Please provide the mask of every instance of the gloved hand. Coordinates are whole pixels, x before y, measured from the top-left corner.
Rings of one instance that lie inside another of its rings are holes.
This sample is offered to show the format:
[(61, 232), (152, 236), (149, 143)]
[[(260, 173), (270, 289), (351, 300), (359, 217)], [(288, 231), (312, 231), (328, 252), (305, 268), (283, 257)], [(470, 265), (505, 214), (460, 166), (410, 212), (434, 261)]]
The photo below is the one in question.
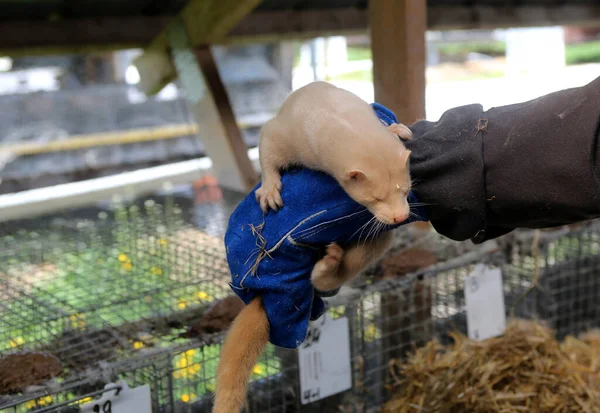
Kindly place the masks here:
[[(351, 199), (333, 177), (321, 172), (305, 169), (295, 169), (282, 174), (283, 188), (281, 194), (285, 205), (277, 212), (269, 211), (265, 216), (255, 198), (255, 188), (238, 206), (231, 216), (225, 238), (227, 258), (232, 275), (231, 289), (247, 304), (257, 295), (261, 296), (270, 326), (270, 343), (281, 347), (295, 348), (303, 342), (307, 334), (309, 321), (319, 318), (326, 309), (321, 296), (331, 295), (337, 292), (316, 292), (312, 285), (310, 277), (315, 263), (324, 255), (326, 246), (334, 241), (343, 247), (369, 232), (360, 230), (373, 216), (368, 210)], [(397, 122), (395, 116), (382, 106), (373, 104), (373, 108), (384, 124)], [(389, 230), (417, 220), (428, 221), (424, 211), (421, 206), (411, 209), (415, 216), (402, 224), (387, 226), (384, 230)], [(415, 195), (410, 193), (409, 203), (417, 203)]]
[(494, 108), (484, 112), (481, 105), (469, 105), (448, 110), (437, 122), (421, 121), (410, 126), (415, 138), (405, 144), (411, 151), (411, 176), (418, 183), (412, 187), (420, 201), (428, 205), (426, 209), (432, 225), (441, 234), (455, 240), (471, 240), (477, 243), (503, 235), (517, 228), (546, 228), (569, 224), (600, 217), (600, 188), (598, 171), (598, 141), (600, 130), (600, 77), (586, 86), (556, 92), (528, 102)]

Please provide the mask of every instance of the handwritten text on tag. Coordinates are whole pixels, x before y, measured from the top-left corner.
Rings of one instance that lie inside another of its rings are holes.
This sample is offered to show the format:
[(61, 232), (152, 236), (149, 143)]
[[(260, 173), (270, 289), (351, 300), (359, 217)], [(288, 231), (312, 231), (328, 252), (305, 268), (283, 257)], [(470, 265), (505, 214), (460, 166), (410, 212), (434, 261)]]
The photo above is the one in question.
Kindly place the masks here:
[(81, 413), (152, 413), (150, 386), (145, 385), (130, 389), (124, 381), (119, 382), (107, 384), (104, 389), (122, 388), (119, 390), (109, 390), (103, 394), (101, 398), (86, 404), (81, 405), (80, 410)]

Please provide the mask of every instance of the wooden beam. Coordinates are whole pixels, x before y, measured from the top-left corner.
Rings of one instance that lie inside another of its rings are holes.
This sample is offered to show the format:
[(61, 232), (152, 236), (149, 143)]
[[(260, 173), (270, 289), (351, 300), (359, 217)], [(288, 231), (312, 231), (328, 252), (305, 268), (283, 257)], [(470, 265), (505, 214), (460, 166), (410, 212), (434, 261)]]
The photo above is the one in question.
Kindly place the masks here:
[(4, 22), (0, 25), (0, 55), (17, 57), (24, 56), (58, 54), (83, 54), (111, 50), (143, 47), (164, 29), (172, 16), (159, 16), (157, 17), (112, 17), (92, 19), (64, 20), (54, 22), (46, 21), (26, 21)]
[(425, 117), (425, 83), (427, 12), (426, 0), (380, 0), (370, 2), (370, 20), (379, 22), (370, 28), (373, 65), (373, 79), (375, 95), (375, 100), (391, 109), (402, 123), (409, 124)]
[[(440, 7), (429, 3), (427, 14), (427, 30), (489, 29), (499, 28), (565, 25), (597, 27), (600, 23), (600, 6), (591, 4), (582, 5), (542, 6), (448, 6)], [(263, 11), (249, 14), (229, 33), (226, 39), (227, 43), (245, 43), (257, 41), (274, 41), (284, 39), (305, 39), (328, 35), (345, 35), (363, 33), (367, 30), (369, 23), (369, 10), (356, 8), (333, 8), (324, 10), (278, 11)]]
[[(30, 21), (4, 22), (0, 23), (0, 55), (19, 56), (58, 54), (82, 54), (130, 48), (144, 48), (163, 31), (173, 16), (141, 17), (103, 17), (95, 19), (65, 20), (55, 22), (45, 21)], [(311, 38), (330, 35), (345, 35), (365, 33), (368, 27), (368, 10), (356, 8), (336, 8), (323, 10), (309, 10), (259, 11), (248, 14), (235, 24), (229, 23), (222, 27), (232, 24), (229, 34), (212, 39), (213, 44), (237, 44)], [(565, 25), (580, 26), (600, 26), (600, 5), (526, 6), (511, 7), (503, 6), (449, 6), (439, 7), (430, 3), (428, 10), (428, 30), (473, 29)]]
[[(243, 18), (248, 14), (259, 4), (261, 0), (191, 0), (180, 14), (180, 20), (186, 29), (191, 47), (222, 42), (228, 32)], [(157, 74), (156, 69), (152, 64), (143, 63), (145, 61), (164, 61), (169, 48), (168, 41), (168, 29), (161, 32), (150, 44), (143, 55), (137, 58), (134, 63), (137, 67), (141, 78), (148, 76), (157, 81), (153, 83), (144, 83), (144, 90), (148, 95), (156, 94), (176, 78), (176, 71), (172, 65), (161, 65), (161, 73)]]
[(173, 63), (183, 87), (186, 91), (186, 98), (195, 117), (203, 132), (201, 137), (207, 154), (212, 161), (214, 170), (220, 186), (224, 188), (239, 192), (247, 192), (258, 183), (259, 178), (254, 166), (249, 159), (246, 146), (234, 118), (233, 112), (223, 84), (218, 72), (215, 60), (208, 46), (196, 48), (191, 47), (183, 22), (169, 26), (168, 37), (170, 47), (172, 51)]
[(365, 32), (368, 25), (368, 14), (365, 9), (353, 8), (337, 8), (324, 10), (308, 10), (296, 11), (292, 10), (276, 11), (263, 11), (250, 14), (240, 21), (227, 35), (227, 42), (241, 43), (251, 41), (272, 40), (285, 38), (290, 39), (318, 37), (328, 34), (335, 35)]
[(600, 7), (596, 4), (567, 4), (555, 6), (553, 5), (543, 6), (487, 6), (455, 7), (451, 6), (441, 7), (429, 7), (428, 12), (428, 25), (431, 30), (492, 29), (518, 27), (571, 26), (587, 27), (585, 26), (595, 27), (600, 24)]
[(209, 46), (201, 46), (195, 49), (195, 55), (213, 99), (220, 119), (225, 132), (227, 143), (234, 158), (246, 190), (251, 190), (259, 181), (258, 176), (248, 156), (246, 144), (243, 140), (240, 129), (236, 121), (228, 95), (219, 73), (216, 62)]
[[(391, 109), (402, 123), (411, 124), (420, 119), (425, 119), (426, 61), (427, 0), (379, 0), (370, 2), (370, 20), (379, 23), (370, 27), (372, 55), (373, 63), (373, 79), (375, 100)], [(414, 223), (414, 227), (427, 231), (429, 227), (429, 223)]]

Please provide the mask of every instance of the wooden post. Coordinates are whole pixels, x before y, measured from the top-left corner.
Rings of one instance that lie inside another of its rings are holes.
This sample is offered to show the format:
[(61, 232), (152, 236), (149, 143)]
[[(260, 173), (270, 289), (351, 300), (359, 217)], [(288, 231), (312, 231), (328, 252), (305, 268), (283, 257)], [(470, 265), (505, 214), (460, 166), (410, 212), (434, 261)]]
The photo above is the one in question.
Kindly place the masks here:
[[(369, 4), (369, 19), (373, 65), (373, 77), (375, 101), (386, 106), (394, 112), (401, 123), (411, 124), (418, 120), (425, 118), (425, 100), (426, 80), (425, 76), (426, 58), (427, 4), (426, 0), (371, 0)], [(410, 224), (416, 228), (426, 231), (430, 230), (429, 223), (419, 223)]]
[[(401, 123), (410, 124), (425, 117), (425, 88), (427, 9), (427, 0), (370, 0), (369, 5), (369, 19), (373, 65), (373, 76), (375, 100), (393, 110)], [(409, 291), (404, 291), (401, 298), (397, 292), (383, 293), (381, 297), (382, 335), (384, 362), (404, 358), (407, 347), (412, 343), (418, 343), (422, 337), (412, 328), (415, 322), (426, 324), (431, 319), (425, 308), (419, 317), (412, 317), (409, 310), (415, 304), (422, 304), (421, 300), (417, 303), (412, 300), (422, 299), (426, 302), (431, 299), (431, 292), (419, 281), (415, 281)], [(389, 372), (385, 368), (382, 372), (382, 381), (386, 384)], [(422, 230), (429, 228), (428, 223), (412, 224)]]
[(427, 13), (427, 0), (376, 0), (369, 2), (369, 16), (373, 65), (373, 75), (375, 100), (393, 110), (401, 123), (410, 124), (425, 117), (425, 89), (426, 47)]

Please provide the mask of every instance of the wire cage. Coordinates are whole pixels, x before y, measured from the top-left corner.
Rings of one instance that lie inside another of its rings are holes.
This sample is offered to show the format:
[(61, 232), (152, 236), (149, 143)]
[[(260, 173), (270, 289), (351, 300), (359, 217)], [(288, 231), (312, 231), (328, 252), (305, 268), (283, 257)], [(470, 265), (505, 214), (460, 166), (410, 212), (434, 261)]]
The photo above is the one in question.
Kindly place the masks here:
[[(119, 207), (109, 212), (100, 212), (96, 220), (85, 219), (67, 220), (65, 216), (45, 228), (33, 224), (34, 230), (10, 228), (8, 224), (2, 226), (0, 241), (0, 356), (25, 355), (19, 361), (19, 368), (27, 368), (30, 362), (40, 367), (42, 378), (51, 374), (45, 368), (60, 374), (48, 384), (38, 380), (22, 383), (23, 377), (2, 377), (0, 393), (17, 394), (0, 396), (0, 411), (7, 406), (18, 412), (34, 410), (50, 404), (57, 404), (103, 386), (102, 381), (121, 373), (134, 378), (145, 377), (156, 365), (154, 359), (164, 349), (189, 340), (186, 336), (187, 330), (211, 302), (231, 294), (226, 284), (229, 276), (222, 238), (193, 227), (183, 219), (181, 209), (168, 202), (164, 206), (148, 199), (142, 206)], [(60, 365), (55, 367), (55, 360), (35, 359), (35, 352), (54, 356)], [(21, 393), (26, 386), (30, 395)], [(128, 364), (130, 359), (139, 364)]]
[[(478, 247), (446, 240), (434, 233), (419, 236), (409, 231), (400, 231), (392, 252), (369, 270), (363, 279), (328, 301), (332, 318), (347, 317), (349, 321), (353, 387), (349, 391), (303, 406), (299, 377), (298, 354), (294, 351), (271, 348), (256, 367), (252, 378), (245, 412), (329, 412), (333, 411), (359, 413), (379, 412), (394, 395), (394, 376), (390, 368), (390, 362), (405, 360), (410, 353), (434, 339), (446, 345), (453, 341), (450, 333), (457, 331), (467, 334), (467, 324), (464, 283), (478, 263), (501, 269), (506, 313), (507, 317), (534, 319), (555, 330), (559, 338), (580, 333), (600, 325), (600, 318), (593, 307), (598, 298), (598, 282), (593, 277), (599, 245), (600, 229), (596, 221), (584, 226), (547, 231), (518, 231), (502, 239)], [(210, 391), (201, 396), (197, 386), (214, 385), (214, 377), (189, 376), (183, 392), (174, 396), (174, 412), (210, 412), (212, 397)], [(405, 262), (411, 254), (413, 260), (420, 257), (422, 267), (415, 270), (415, 263)], [(176, 375), (179, 368), (164, 372), (168, 376)], [(174, 354), (180, 357), (186, 352), (182, 350)]]
[[(229, 214), (239, 199), (183, 205), (167, 197), (75, 213), (64, 211), (55, 216), (0, 224), (0, 413), (78, 412), (81, 404), (99, 398), (107, 384), (123, 380), (131, 386), (150, 385), (153, 413), (210, 413), (220, 350), (225, 330), (241, 306), (231, 296), (223, 239)], [(245, 413), (319, 413), (323, 412), (368, 413), (379, 411), (392, 395), (390, 361), (406, 359), (407, 354), (435, 338), (446, 344), (451, 342), (450, 331), (467, 332), (464, 280), (480, 262), (502, 270), (507, 315), (543, 321), (561, 338), (600, 326), (600, 278), (596, 276), (600, 261), (600, 224), (592, 223), (546, 231), (519, 231), (480, 246), (456, 242), (411, 226), (397, 230), (392, 251), (328, 302), (331, 316), (349, 318), (353, 386), (350, 390), (310, 404), (302, 404), (297, 352), (269, 346), (253, 370)], [(195, 122), (185, 102), (185, 91), (172, 84), (160, 98), (147, 98), (122, 79), (109, 81), (91, 71), (77, 81), (70, 66), (89, 68), (94, 59), (83, 64), (75, 57), (62, 57), (55, 62), (35, 63), (47, 69), (59, 64), (62, 79), (35, 93), (24, 85), (18, 90), (0, 90), (0, 118), (6, 130), (1, 143), (14, 147), (73, 139), (97, 139), (99, 134), (175, 126), (190, 126), (180, 136), (115, 145), (87, 145), (82, 149), (36, 153), (0, 159), (0, 194), (97, 176), (206, 155), (194, 129)], [(261, 48), (241, 54), (223, 49), (215, 55), (236, 116), (247, 120), (242, 136), (249, 147), (256, 146), (258, 135), (257, 121), (275, 112), (289, 92), (263, 58), (266, 51)], [(112, 67), (108, 59), (101, 59), (105, 68)], [(24, 70), (33, 64), (21, 61)]]
[[(450, 333), (457, 331), (467, 334), (467, 322), (464, 289), (465, 278), (481, 263), (501, 269), (506, 313), (507, 317), (533, 319), (555, 330), (559, 338), (580, 333), (600, 325), (600, 319), (593, 305), (598, 299), (598, 282), (593, 277), (600, 233), (597, 221), (581, 227), (546, 231), (518, 231), (502, 239), (476, 247), (446, 240), (433, 233), (409, 243), (410, 234), (400, 237), (391, 253), (366, 273), (366, 282), (358, 283), (328, 301), (333, 318), (343, 316), (349, 318), (353, 381), (351, 390), (308, 405), (302, 405), (297, 353), (275, 349), (265, 357), (275, 356), (277, 361), (266, 362), (270, 369), (257, 368), (250, 387), (246, 412), (329, 412), (333, 411), (362, 413), (379, 412), (395, 393), (392, 384), (395, 378), (390, 368), (390, 362), (405, 360), (410, 353), (434, 339), (449, 345), (453, 340)], [(192, 402), (175, 398), (175, 411), (210, 412), (212, 398), (209, 394)], [(440, 260), (404, 275), (399, 271), (411, 266), (404, 261), (411, 250), (413, 257), (424, 257), (424, 249)], [(268, 377), (258, 376), (259, 372), (267, 372)]]
[(600, 296), (600, 280), (596, 277), (600, 244), (600, 228), (596, 220), (579, 226), (546, 231), (517, 231), (495, 242), (488, 243), (489, 249), (468, 252), (405, 277), (379, 281), (341, 300), (357, 304), (358, 312), (355, 323), (353, 358), (354, 368), (354, 388), (345, 396), (341, 396), (341, 411), (362, 412), (379, 412), (396, 390), (392, 384), (398, 381), (390, 367), (391, 362), (403, 361), (416, 349), (433, 340), (445, 345), (453, 343), (452, 332), (467, 334), (467, 318), (464, 292), (466, 279), (479, 263), (501, 269), (506, 317), (534, 320), (552, 329), (560, 341), (568, 335), (574, 336), (600, 327), (600, 317), (596, 304)]
[[(222, 310), (236, 307), (225, 300), (232, 295), (227, 285), (229, 275), (222, 238), (229, 209), (212, 204), (198, 206), (194, 216), (168, 199), (162, 203), (149, 199), (132, 206), (120, 206), (85, 219), (68, 219), (68, 215), (16, 226), (2, 224), (0, 242), (0, 363), (9, 356), (34, 355), (19, 361), (23, 363), (36, 363), (42, 377), (35, 382), (12, 382), (0, 373), (0, 413), (51, 412), (78, 412), (80, 404), (98, 398), (106, 384), (124, 380), (132, 387), (147, 384), (151, 388), (153, 412), (210, 412), (221, 343), (226, 329), (236, 311), (215, 314), (210, 328), (194, 329), (216, 303), (226, 303)], [(391, 395), (389, 361), (404, 359), (408, 353), (435, 338), (449, 344), (451, 330), (466, 331), (464, 281), (478, 262), (502, 269), (507, 315), (544, 321), (562, 337), (599, 326), (600, 316), (594, 305), (600, 292), (595, 274), (600, 248), (600, 226), (595, 222), (577, 227), (546, 231), (520, 231), (480, 246), (450, 241), (433, 232), (425, 232), (409, 227), (397, 231), (393, 248), (386, 256), (328, 302), (331, 316), (349, 318), (353, 381), (352, 389), (311, 404), (302, 405), (297, 352), (269, 346), (253, 370), (246, 412), (326, 412), (335, 411), (363, 413), (379, 411)], [(54, 379), (45, 380), (44, 369), (55, 372), (57, 359), (61, 369)], [(40, 354), (53, 356), (40, 362)]]
[(597, 275), (600, 263), (600, 224), (597, 219), (583, 224), (549, 231), (523, 231), (513, 234), (504, 240), (504, 252), (507, 262), (504, 268), (506, 276), (523, 279), (530, 290), (527, 296), (520, 303), (524, 316), (535, 317), (545, 321), (548, 326), (556, 331), (557, 338), (561, 339), (568, 335), (577, 334), (598, 327), (600, 322), (600, 313), (596, 303), (600, 294), (600, 280)]
[[(209, 411), (223, 331), (235, 315), (235, 308), (229, 315), (216, 313), (209, 325), (193, 331), (209, 307), (232, 294), (228, 286), (229, 275), (222, 238), (230, 211), (237, 199), (182, 208), (167, 196), (162, 202), (154, 199), (139, 200), (132, 205), (114, 205), (113, 209), (72, 213), (63, 210), (56, 216), (0, 224), (0, 363), (11, 356), (24, 356), (16, 361), (22, 366), (35, 365), (41, 377), (0, 376), (0, 412), (77, 411), (77, 405), (99, 395), (106, 383), (124, 379), (131, 385), (151, 384), (154, 411)], [(249, 401), (250, 411), (299, 411), (295, 352), (270, 347), (253, 371), (253, 396)], [(452, 255), (451, 248), (464, 248), (458, 243), (451, 243), (434, 234), (429, 234), (429, 249), (437, 261)], [(401, 253), (417, 244), (410, 237), (424, 241), (408, 230), (397, 238), (394, 250)], [(337, 308), (337, 315), (358, 316), (357, 310), (345, 305)], [(376, 265), (358, 286), (375, 282), (378, 270)], [(40, 360), (39, 354), (52, 356)]]

